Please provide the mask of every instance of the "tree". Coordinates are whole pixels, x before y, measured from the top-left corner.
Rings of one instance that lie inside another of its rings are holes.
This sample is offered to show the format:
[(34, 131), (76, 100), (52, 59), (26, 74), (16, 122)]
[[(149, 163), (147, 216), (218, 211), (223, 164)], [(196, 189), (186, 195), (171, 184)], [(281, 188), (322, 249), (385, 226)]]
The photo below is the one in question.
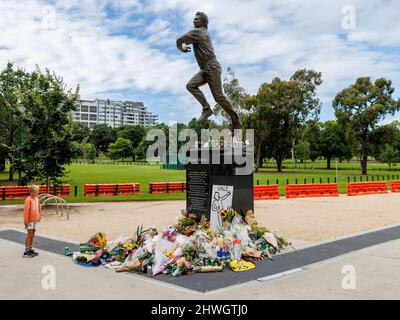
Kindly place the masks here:
[(99, 152), (105, 153), (107, 152), (110, 144), (115, 142), (117, 138), (116, 131), (111, 127), (106, 124), (98, 124), (100, 125), (95, 125), (90, 134), (89, 141), (95, 146), (97, 153), (101, 153)]
[(267, 128), (268, 122), (267, 124), (266, 118), (265, 111), (259, 103), (256, 96), (248, 96), (245, 101), (245, 107), (249, 112), (242, 114), (242, 120), (244, 128), (249, 129), (254, 129), (254, 141), (255, 163), (255, 172), (258, 172), (262, 165), (262, 159), (267, 155), (267, 151), (266, 147), (268, 135), (269, 131), (261, 128)]
[(296, 143), (295, 150), (296, 158), (300, 160), (301, 162), (302, 163), (309, 159), (310, 157), (311, 152), (310, 149), (310, 143), (307, 141), (301, 140), (297, 145)]
[[(168, 137), (169, 133), (169, 127), (165, 124), (163, 122), (152, 127), (146, 128), (146, 134), (144, 135), (142, 140), (134, 152), (135, 158), (138, 159), (142, 160), (146, 158), (146, 153), (148, 149), (148, 147), (154, 143), (154, 141), (146, 141), (146, 137), (149, 131), (154, 129), (158, 129), (163, 131), (165, 135), (166, 139), (166, 150), (168, 150), (169, 146), (169, 141)], [(183, 124), (178, 124), (177, 126), (178, 131), (182, 125)], [(178, 150), (179, 152), (179, 147)], [(163, 160), (162, 158), (161, 161)]]
[(282, 164), (284, 159), (293, 147), (293, 142), (299, 138), (300, 129), (310, 117), (316, 118), (320, 112), (321, 104), (319, 100), (316, 96), (316, 88), (322, 83), (321, 74), (312, 70), (304, 70), (299, 70), (287, 81), (276, 78), (270, 83), (266, 83), (262, 84), (257, 94), (247, 99), (251, 122), (251, 126), (257, 131), (262, 131), (262, 133), (255, 134), (256, 139), (263, 139), (256, 142), (256, 151), (266, 145), (266, 154), (276, 159), (278, 173), (282, 171)]
[(13, 63), (9, 62), (5, 68), (0, 74), (0, 139), (0, 144), (2, 145), (2, 149), (0, 162), (4, 164), (7, 159), (10, 163), (9, 176), (9, 181), (14, 180), (14, 173), (16, 169), (18, 161), (21, 155), (20, 141), (23, 133), (22, 122), (22, 112), (20, 100), (20, 92), (21, 92), (24, 80), (28, 75), (24, 70), (14, 68)]
[(24, 184), (33, 179), (37, 180), (45, 179), (48, 186), (51, 181), (55, 185), (65, 173), (64, 165), (70, 163), (73, 157), (72, 132), (72, 126), (69, 115), (71, 111), (75, 109), (79, 88), (77, 88), (75, 93), (66, 90), (66, 85), (62, 78), (47, 70), (43, 72), (38, 68), (33, 72), (24, 80), (22, 89), (19, 93), (20, 101), (25, 110), (23, 120), (23, 125), (27, 132), (22, 149), (23, 155), (23, 161), (17, 164), (25, 174), (22, 181)]
[[(226, 95), (231, 102), (233, 107), (241, 119), (245, 108), (245, 100), (247, 95), (243, 87), (241, 87), (239, 81), (236, 77), (234, 71), (229, 67), (227, 70), (228, 76), (224, 78), (223, 83), (223, 88)], [(214, 110), (214, 114), (221, 117), (224, 125), (228, 125), (231, 121), (229, 115), (222, 109), (223, 108), (216, 103)]]
[(383, 151), (378, 158), (378, 162), (379, 161), (383, 163), (387, 163), (389, 165), (389, 169), (391, 170), (392, 164), (400, 162), (400, 151), (394, 148), (392, 145), (386, 144), (384, 149)]
[(84, 139), (89, 137), (91, 132), (88, 126), (85, 124), (78, 122), (73, 122), (72, 125), (72, 140), (77, 142), (81, 144)]
[(144, 127), (137, 125), (126, 125), (119, 127), (117, 133), (117, 137), (125, 138), (130, 140), (132, 144), (132, 147), (135, 148), (139, 145), (145, 135), (146, 132)]
[(94, 145), (89, 143), (88, 142), (88, 138), (85, 138), (82, 143), (83, 154), (83, 158), (91, 161), (95, 160), (96, 156), (96, 149)]
[(132, 146), (132, 142), (128, 139), (123, 138), (119, 137), (115, 143), (111, 143), (109, 147), (108, 154), (109, 158), (115, 160), (119, 160), (117, 159), (124, 158), (133, 157), (134, 151), (133, 147)]
[(303, 129), (303, 131), (301, 135), (301, 141), (305, 141), (309, 143), (310, 152), (309, 154), (309, 158), (312, 162), (319, 158), (321, 154), (320, 149), (321, 130), (321, 126), (319, 122), (315, 120), (311, 120), (306, 123), (306, 124)]
[(134, 151), (136, 161), (137, 160), (142, 160), (146, 158), (146, 152), (148, 147), (148, 143), (144, 140), (142, 140), (138, 146)]
[(371, 155), (376, 159), (380, 158), (382, 152), (384, 152), (386, 145), (390, 145), (397, 149), (396, 145), (398, 137), (399, 137), (400, 131), (395, 122), (389, 124), (378, 127), (371, 132), (369, 139), (369, 154)]
[(204, 123), (197, 121), (197, 119), (196, 118), (192, 118), (190, 122), (188, 123), (187, 128), (195, 130), (200, 141), (201, 135), (201, 130), (210, 128), (210, 121), (208, 121)]
[(8, 148), (2, 143), (0, 143), (0, 172), (4, 172), (6, 167), (7, 152)]
[(351, 147), (349, 143), (347, 143), (346, 137), (344, 132), (341, 128), (336, 121), (327, 121), (321, 125), (321, 130), (318, 148), (320, 154), (326, 159), (327, 163), (327, 169), (331, 169), (331, 161), (333, 158), (346, 159), (350, 159), (352, 155), (351, 151)]
[(394, 115), (400, 108), (400, 101), (395, 101), (392, 97), (394, 90), (391, 81), (381, 78), (372, 83), (370, 77), (359, 77), (355, 83), (338, 93), (333, 102), (335, 113), (339, 123), (344, 129), (348, 138), (351, 140), (358, 150), (361, 156), (361, 166), (362, 174), (367, 174), (367, 163), (369, 152), (369, 144), (371, 133), (378, 128), (379, 123), (389, 115)]

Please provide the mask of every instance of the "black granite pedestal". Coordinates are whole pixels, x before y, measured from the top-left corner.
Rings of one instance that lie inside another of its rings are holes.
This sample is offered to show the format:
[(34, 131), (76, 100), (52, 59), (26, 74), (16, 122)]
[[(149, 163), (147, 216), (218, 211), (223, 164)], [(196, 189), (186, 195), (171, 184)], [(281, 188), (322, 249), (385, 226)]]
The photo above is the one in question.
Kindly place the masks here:
[[(212, 161), (212, 152), (216, 150), (209, 149), (208, 163), (204, 164), (204, 154), (199, 149), (199, 164), (194, 164), (190, 163), (186, 165), (186, 176), (187, 188), (186, 199), (187, 211), (196, 215), (200, 219), (204, 214), (209, 220), (211, 211), (215, 211), (226, 205), (226, 200), (231, 203), (231, 207), (239, 213), (243, 215), (249, 210), (254, 210), (253, 189), (253, 177), (252, 162), (250, 165), (252, 168), (245, 173), (239, 171), (244, 171), (245, 164), (239, 164), (235, 158), (235, 153), (242, 152), (243, 157), (245, 150), (236, 151), (226, 150), (220, 150), (220, 159), (219, 164)], [(227, 158), (232, 160), (226, 161)]]

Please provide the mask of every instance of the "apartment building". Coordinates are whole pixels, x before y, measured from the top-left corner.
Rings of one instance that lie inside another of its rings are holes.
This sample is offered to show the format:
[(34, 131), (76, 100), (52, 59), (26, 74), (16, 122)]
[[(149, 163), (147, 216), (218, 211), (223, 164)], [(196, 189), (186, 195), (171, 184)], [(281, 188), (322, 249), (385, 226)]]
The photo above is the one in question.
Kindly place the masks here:
[(145, 127), (149, 127), (155, 125), (158, 120), (158, 116), (148, 111), (142, 102), (125, 101), (105, 100), (96, 99), (94, 100), (78, 100), (77, 105), (77, 110), (72, 112), (73, 120), (82, 123), (86, 124), (89, 128), (93, 128), (96, 124), (106, 124), (114, 128), (123, 125), (139, 125)]

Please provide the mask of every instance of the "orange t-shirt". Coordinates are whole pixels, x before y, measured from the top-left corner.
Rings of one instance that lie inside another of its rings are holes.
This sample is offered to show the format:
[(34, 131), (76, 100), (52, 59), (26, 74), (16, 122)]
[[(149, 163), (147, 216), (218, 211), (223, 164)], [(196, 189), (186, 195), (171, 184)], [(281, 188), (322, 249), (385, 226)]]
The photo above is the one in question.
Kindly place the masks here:
[(25, 201), (24, 210), (24, 223), (27, 224), (33, 222), (39, 222), (41, 217), (41, 211), (39, 201), (40, 200), (36, 197), (28, 196)]

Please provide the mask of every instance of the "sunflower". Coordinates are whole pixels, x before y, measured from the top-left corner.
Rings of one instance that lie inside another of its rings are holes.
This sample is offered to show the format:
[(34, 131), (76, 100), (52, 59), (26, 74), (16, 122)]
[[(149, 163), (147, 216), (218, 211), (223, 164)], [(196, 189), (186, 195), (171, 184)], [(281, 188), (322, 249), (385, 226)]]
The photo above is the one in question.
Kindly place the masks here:
[(219, 214), (223, 219), (225, 219), (228, 213), (227, 210), (224, 209), (220, 211)]

